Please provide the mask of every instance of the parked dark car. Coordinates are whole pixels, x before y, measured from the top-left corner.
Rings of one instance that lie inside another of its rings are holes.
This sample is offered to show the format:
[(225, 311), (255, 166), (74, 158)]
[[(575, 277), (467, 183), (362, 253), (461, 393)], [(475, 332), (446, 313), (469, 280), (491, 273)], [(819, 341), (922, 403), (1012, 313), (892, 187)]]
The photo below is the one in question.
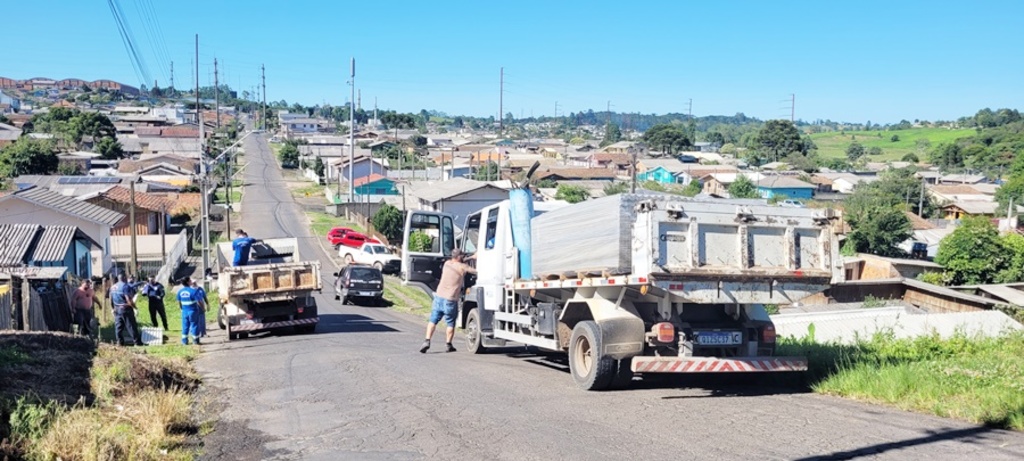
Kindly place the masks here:
[(383, 287), (384, 281), (381, 270), (371, 266), (361, 265), (347, 265), (339, 272), (335, 273), (335, 299), (340, 300), (342, 304), (346, 304), (350, 301), (357, 299), (380, 306), (383, 299)]

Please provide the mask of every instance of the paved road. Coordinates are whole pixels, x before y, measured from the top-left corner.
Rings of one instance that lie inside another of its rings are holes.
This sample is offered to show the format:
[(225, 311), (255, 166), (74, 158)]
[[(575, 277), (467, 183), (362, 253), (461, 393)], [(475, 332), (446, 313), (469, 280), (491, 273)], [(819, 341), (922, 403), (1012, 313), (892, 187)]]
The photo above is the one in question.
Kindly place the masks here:
[[(512, 348), (505, 354), (472, 355), (462, 352), (447, 354), (436, 349), (425, 355), (416, 352), (422, 337), (422, 320), (387, 309), (338, 305), (329, 287), (318, 298), (322, 322), (316, 335), (263, 336), (208, 346), (198, 362), (208, 396), (219, 411), (217, 430), (204, 440), (207, 459), (398, 460), (443, 459), (498, 459), (502, 460), (743, 459), (1024, 459), (1024, 434), (984, 429), (958, 422), (785, 389), (764, 389), (735, 382), (703, 387), (657, 386), (639, 383), (630, 391), (589, 393), (575, 389), (564, 361)], [(248, 138), (242, 224), (255, 238), (299, 236), (304, 255), (317, 255), (330, 267), (329, 258), (306, 228), (263, 139)]]

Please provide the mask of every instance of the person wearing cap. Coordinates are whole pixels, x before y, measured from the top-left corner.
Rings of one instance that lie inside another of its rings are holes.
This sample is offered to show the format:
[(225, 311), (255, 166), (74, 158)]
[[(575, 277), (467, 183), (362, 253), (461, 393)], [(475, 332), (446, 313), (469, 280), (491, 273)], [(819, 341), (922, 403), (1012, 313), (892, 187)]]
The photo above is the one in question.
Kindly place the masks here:
[(464, 262), (464, 260), (473, 259), (476, 255), (466, 258), (461, 250), (457, 248), (452, 250), (451, 258), (444, 264), (441, 277), (433, 299), (431, 315), (427, 325), (426, 337), (420, 349), (420, 353), (426, 353), (430, 346), (430, 341), (438, 323), (443, 318), (446, 323), (446, 352), (456, 352), (452, 343), (455, 329), (455, 321), (458, 311), (458, 301), (463, 290), (464, 277), (466, 273), (475, 274), (476, 270)]
[(160, 326), (157, 320), (162, 320), (164, 331), (169, 329), (167, 321), (165, 307), (163, 301), (165, 294), (165, 290), (162, 284), (151, 275), (141, 290), (141, 294), (147, 297), (151, 322), (154, 327)]
[(200, 345), (200, 338), (196, 321), (196, 313), (200, 306), (200, 300), (197, 292), (191, 285), (190, 277), (186, 277), (181, 280), (181, 287), (178, 291), (176, 296), (181, 309), (182, 329), (181, 343), (185, 345), (189, 344), (189, 335), (192, 335), (195, 345)]
[(249, 256), (252, 246), (257, 240), (254, 239), (248, 236), (248, 234), (241, 229), (236, 229), (236, 237), (232, 242), (232, 247), (234, 251), (233, 266), (243, 266), (248, 264)]
[(144, 345), (141, 339), (141, 335), (134, 312), (136, 307), (133, 298), (135, 291), (128, 282), (126, 275), (122, 272), (117, 277), (118, 282), (113, 285), (110, 290), (110, 297), (113, 307), (115, 323), (115, 340), (117, 344), (122, 346), (127, 345), (125, 336), (126, 330), (133, 340), (134, 344), (138, 346)]

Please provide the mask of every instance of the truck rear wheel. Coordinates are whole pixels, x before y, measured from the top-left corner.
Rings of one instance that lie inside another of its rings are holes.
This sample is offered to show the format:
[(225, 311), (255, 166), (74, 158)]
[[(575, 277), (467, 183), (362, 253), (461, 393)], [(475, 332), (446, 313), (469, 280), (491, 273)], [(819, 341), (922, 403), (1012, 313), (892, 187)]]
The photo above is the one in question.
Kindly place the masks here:
[(480, 327), (480, 316), (478, 308), (474, 308), (469, 311), (466, 319), (465, 330), (464, 328), (468, 352), (475, 354), (479, 354), (486, 351), (486, 346), (483, 345), (482, 333)]
[(569, 350), (569, 360), (570, 370), (574, 381), (579, 388), (586, 390), (603, 390), (609, 387), (618, 370), (616, 361), (603, 355), (602, 351), (601, 334), (599, 326), (594, 321), (581, 321), (574, 327)]
[(218, 313), (217, 321), (218, 327), (222, 330), (227, 329), (226, 318), (226, 309), (222, 306)]

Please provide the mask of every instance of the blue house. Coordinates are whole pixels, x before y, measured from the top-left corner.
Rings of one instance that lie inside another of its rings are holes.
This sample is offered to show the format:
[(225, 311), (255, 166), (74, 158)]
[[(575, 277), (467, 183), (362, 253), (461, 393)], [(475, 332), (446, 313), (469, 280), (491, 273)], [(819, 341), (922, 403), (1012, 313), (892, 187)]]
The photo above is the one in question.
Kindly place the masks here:
[(678, 176), (665, 168), (660, 166), (659, 166), (637, 174), (637, 181), (654, 181), (663, 184), (675, 184), (680, 182)]
[(394, 181), (379, 174), (372, 174), (372, 175), (361, 177), (353, 180), (354, 187), (353, 192), (358, 195), (397, 195), (398, 193)]
[(88, 278), (92, 276), (90, 251), (95, 248), (99, 248), (99, 244), (82, 232), (78, 227), (69, 225), (5, 224), (0, 224), (0, 262), (0, 267), (19, 267), (23, 266), (46, 267), (65, 267), (78, 278)]
[(777, 176), (767, 176), (756, 182), (757, 187), (760, 197), (768, 199), (781, 196), (792, 199), (811, 199), (816, 186), (792, 177), (775, 175)]

